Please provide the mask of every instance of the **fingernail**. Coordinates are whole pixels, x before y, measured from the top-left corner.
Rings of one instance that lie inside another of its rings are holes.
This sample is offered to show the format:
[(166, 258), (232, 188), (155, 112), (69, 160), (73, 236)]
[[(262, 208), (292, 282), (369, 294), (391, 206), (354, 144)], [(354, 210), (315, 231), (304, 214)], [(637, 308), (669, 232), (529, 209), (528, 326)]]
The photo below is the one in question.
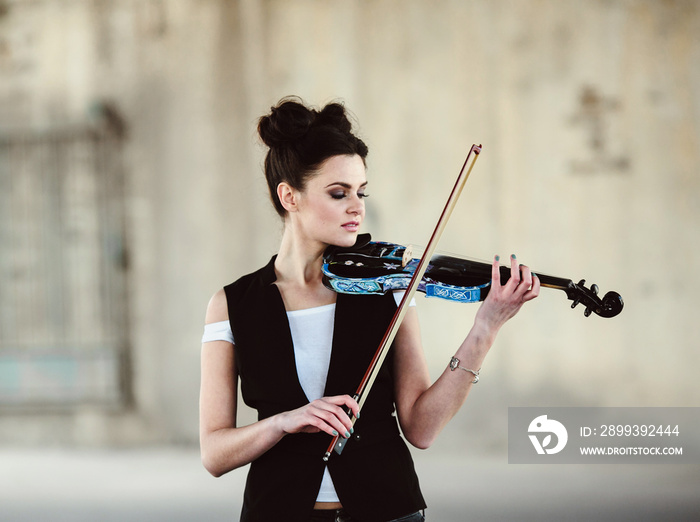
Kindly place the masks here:
[(350, 438), (350, 433), (346, 431), (345, 436), (344, 434), (345, 438)]
[(360, 411), (358, 410), (357, 414), (355, 416), (356, 419), (359, 419), (360, 415)]
[(498, 255), (495, 256), (495, 260), (497, 263), (500, 259), (500, 256)]
[(533, 278), (537, 278), (538, 276), (535, 274), (533, 273), (531, 274)]
[(352, 427), (351, 426), (350, 431), (351, 434), (354, 433), (354, 428)]
[(334, 432), (332, 432), (334, 436), (337, 436), (338, 434), (339, 433), (335, 430), (332, 431)]
[(513, 254), (511, 255), (511, 259), (515, 260), (516, 258), (516, 256), (517, 255)]

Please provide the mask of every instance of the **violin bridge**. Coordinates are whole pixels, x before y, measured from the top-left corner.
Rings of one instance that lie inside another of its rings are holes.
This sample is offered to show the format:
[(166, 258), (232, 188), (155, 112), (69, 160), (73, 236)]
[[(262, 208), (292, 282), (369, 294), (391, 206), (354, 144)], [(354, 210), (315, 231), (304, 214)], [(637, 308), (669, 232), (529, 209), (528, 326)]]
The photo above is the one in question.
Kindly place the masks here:
[(412, 259), (413, 249), (412, 245), (407, 245), (404, 250), (404, 253), (402, 259), (402, 268), (404, 268), (410, 263)]

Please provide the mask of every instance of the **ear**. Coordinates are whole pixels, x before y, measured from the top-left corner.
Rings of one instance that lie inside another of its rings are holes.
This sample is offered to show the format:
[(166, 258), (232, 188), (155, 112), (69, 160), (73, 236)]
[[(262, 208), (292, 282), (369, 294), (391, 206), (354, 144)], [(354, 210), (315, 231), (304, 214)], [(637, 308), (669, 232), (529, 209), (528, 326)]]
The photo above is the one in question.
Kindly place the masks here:
[(281, 182), (277, 187), (277, 195), (280, 202), (284, 209), (288, 212), (294, 212), (298, 210), (298, 191), (292, 187), (286, 182)]

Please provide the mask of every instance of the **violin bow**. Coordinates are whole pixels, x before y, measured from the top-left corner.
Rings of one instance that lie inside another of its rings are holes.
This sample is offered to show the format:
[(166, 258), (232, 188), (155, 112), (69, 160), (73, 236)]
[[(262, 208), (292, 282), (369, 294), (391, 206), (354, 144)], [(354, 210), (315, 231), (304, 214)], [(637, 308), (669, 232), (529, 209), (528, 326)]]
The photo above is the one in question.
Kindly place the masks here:
[[(444, 229), (460, 196), (464, 186), (482, 149), (481, 145), (472, 145), (435, 228), (399, 305), (380, 344), (373, 357), (353, 397), (358, 403), (359, 409), (361, 410), (372, 387), (390, 347), (407, 312), (410, 303), (413, 298), (432, 257)], [(323, 460), (327, 462), (333, 451), (340, 455), (347, 441), (336, 434), (324, 455)], [(353, 426), (357, 419), (353, 416), (352, 420)]]

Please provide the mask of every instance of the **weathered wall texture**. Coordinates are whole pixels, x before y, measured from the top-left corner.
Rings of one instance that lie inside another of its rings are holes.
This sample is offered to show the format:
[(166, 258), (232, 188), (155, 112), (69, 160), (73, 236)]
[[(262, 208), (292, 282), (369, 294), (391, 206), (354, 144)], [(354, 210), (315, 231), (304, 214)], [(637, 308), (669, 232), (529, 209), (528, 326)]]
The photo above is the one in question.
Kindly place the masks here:
[[(700, 204), (700, 11), (694, 1), (490, 1), (152, 0), (78, 1), (4, 1), (0, 23), (0, 114), (3, 126), (41, 127), (85, 120), (88, 108), (99, 99), (113, 101), (127, 125), (125, 155), (131, 372), (134, 404), (108, 413), (93, 407), (62, 414), (13, 416), (3, 422), (2, 441), (70, 441), (95, 444), (157, 440), (196, 441), (199, 341), (207, 299), (221, 286), (264, 263), (275, 251), (281, 228), (267, 200), (261, 171), (262, 149), (255, 137), (256, 119), (284, 95), (295, 94), (316, 105), (342, 98), (357, 117), (360, 133), (370, 146), (367, 230), (379, 239), (424, 245), (469, 147), (480, 142), (484, 149), (441, 244), (443, 250), (484, 259), (513, 252), (536, 271), (588, 282), (622, 293), (627, 306), (619, 317), (608, 320), (570, 310), (563, 293), (548, 289), (504, 328), (484, 367), (482, 381), (440, 444), (473, 430), (477, 415), (485, 439), (505, 424), (508, 405), (698, 406), (700, 394), (693, 369), (700, 364), (697, 312)], [(471, 324), (476, 307), (419, 300), (426, 350), (433, 375), (438, 376)]]

